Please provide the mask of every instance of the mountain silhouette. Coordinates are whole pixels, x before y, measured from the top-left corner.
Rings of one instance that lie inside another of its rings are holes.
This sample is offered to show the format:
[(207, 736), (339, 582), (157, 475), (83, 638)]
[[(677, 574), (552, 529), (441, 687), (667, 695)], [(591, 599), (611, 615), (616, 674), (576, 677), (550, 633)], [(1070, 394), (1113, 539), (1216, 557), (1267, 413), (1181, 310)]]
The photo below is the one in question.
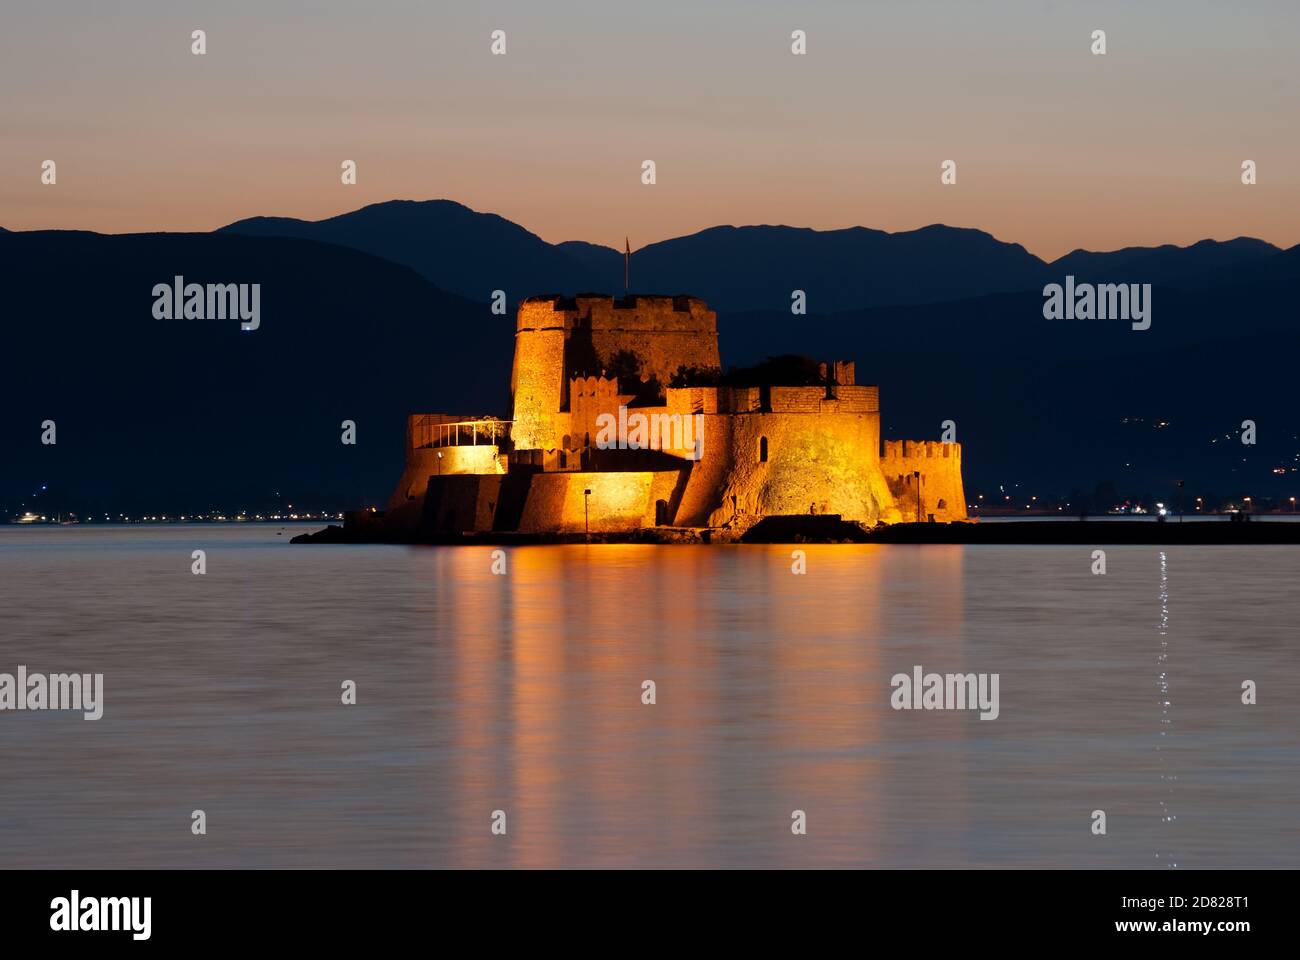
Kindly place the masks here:
[[(573, 260), (592, 271), (591, 277), (607, 279), (617, 273), (617, 278), (621, 284), (624, 262), (624, 252), (607, 246), (580, 241), (567, 241), (554, 245), (560, 250), (570, 256)], [(613, 290), (609, 283), (596, 288)]]
[(1105, 253), (1076, 250), (1050, 263), (1051, 272), (1057, 279), (1072, 274), (1079, 282), (1135, 282), (1159, 284), (1169, 286), (1198, 286), (1210, 282), (1215, 272), (1262, 260), (1280, 253), (1279, 248), (1258, 239), (1241, 237), (1225, 242), (1203, 240), (1184, 248), (1171, 245), (1156, 247), (1131, 247)]
[(1044, 264), (1017, 244), (1005, 244), (980, 231), (933, 225), (914, 231), (891, 233), (859, 227), (829, 231), (781, 226), (716, 227), (688, 236), (650, 245), (634, 253), (632, 260), (637, 287), (690, 290), (729, 311), (791, 306), (793, 290), (804, 290), (809, 309), (835, 311), (864, 307), (960, 299), (994, 292), (1032, 288), (1041, 281)]
[[(297, 238), (321, 241), (355, 249), (407, 266), (445, 290), (482, 302), (491, 301), (494, 290), (505, 290), (511, 304), (540, 292), (595, 289), (591, 270), (581, 260), (545, 241), (513, 222), (493, 214), (480, 213), (448, 200), (412, 201), (399, 200), (376, 204), (322, 221), (259, 217), (237, 222), (220, 229), (218, 233)], [(603, 288), (614, 289), (608, 281)]]
[[(1225, 242), (1205, 240), (1187, 247), (1127, 248), (1111, 252), (1075, 251), (1051, 263), (982, 231), (936, 224), (896, 234), (862, 227), (824, 231), (786, 226), (719, 226), (645, 246), (632, 252), (631, 288), (698, 295), (720, 311), (789, 310), (794, 290), (803, 290), (809, 311), (829, 312), (952, 301), (1002, 292), (1038, 289), (1071, 273), (1081, 282), (1145, 282), (1178, 285), (1203, 283), (1210, 272), (1276, 256), (1279, 248), (1248, 237)], [(542, 292), (619, 291), (623, 290), (623, 252), (581, 240), (551, 244), (507, 219), (446, 200), (398, 201), (375, 204), (321, 221), (259, 217), (232, 223), (217, 232), (312, 239), (357, 249), (410, 267), (441, 288), (482, 302), (504, 289), (511, 303)]]

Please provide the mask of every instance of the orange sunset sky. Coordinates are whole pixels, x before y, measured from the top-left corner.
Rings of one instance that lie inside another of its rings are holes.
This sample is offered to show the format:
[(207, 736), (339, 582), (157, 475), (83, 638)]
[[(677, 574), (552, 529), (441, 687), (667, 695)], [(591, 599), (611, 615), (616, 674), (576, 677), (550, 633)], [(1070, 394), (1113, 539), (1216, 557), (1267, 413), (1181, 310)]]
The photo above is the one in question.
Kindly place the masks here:
[[(577, 2), (533, 3), (149, 2), (11, 4), (0, 15), (0, 226), (13, 230), (72, 228), (105, 232), (204, 231), (256, 214), (319, 219), (382, 200), (447, 198), (512, 219), (549, 241), (580, 240), (634, 248), (718, 224), (780, 223), (826, 229), (858, 225), (900, 231), (936, 222), (983, 229), (1050, 259), (1077, 247), (1099, 249), (1251, 235), (1285, 247), (1300, 241), (1300, 2), (816, 2)], [(940, 185), (940, 162), (958, 163), (957, 185)], [(358, 185), (340, 184), (340, 163), (357, 162)], [(191, 54), (191, 30), (207, 31), (207, 55)], [(1239, 182), (1244, 159), (1258, 163), (1258, 185)], [(41, 162), (57, 161), (57, 185), (40, 184)], [(1108, 54), (1090, 53), (1092, 30), (1106, 30)], [(806, 30), (808, 54), (792, 56), (790, 34)], [(507, 54), (492, 56), (490, 33), (505, 30)], [(646, 158), (657, 164), (657, 184), (639, 182)]]

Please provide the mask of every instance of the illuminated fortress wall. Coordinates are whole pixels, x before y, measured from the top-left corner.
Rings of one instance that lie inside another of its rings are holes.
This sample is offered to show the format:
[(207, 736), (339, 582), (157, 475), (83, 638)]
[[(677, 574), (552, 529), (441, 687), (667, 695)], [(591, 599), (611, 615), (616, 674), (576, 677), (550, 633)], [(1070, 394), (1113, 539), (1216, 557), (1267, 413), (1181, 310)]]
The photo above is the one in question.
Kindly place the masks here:
[(565, 314), (554, 312), (546, 302), (525, 301), (519, 308), (511, 382), (512, 414), (512, 435), (516, 449), (554, 449), (564, 426), (557, 430), (556, 417), (567, 404), (564, 370), (565, 343), (567, 335)]
[(670, 496), (678, 478), (678, 472), (623, 471), (619, 472), (568, 472), (535, 474), (532, 478), (525, 508), (518, 527), (520, 532), (531, 533), (548, 532), (583, 533), (589, 521), (591, 533), (624, 532), (655, 525), (655, 502)]
[(593, 295), (572, 297), (532, 297), (521, 303), (517, 316), (515, 353), (511, 386), (515, 449), (559, 450), (563, 436), (575, 433), (566, 415), (570, 410), (570, 377), (602, 377), (620, 352), (634, 353), (641, 362), (642, 379), (655, 378), (664, 387), (681, 366), (715, 370), (720, 367), (715, 314), (698, 298), (635, 295), (620, 299)]
[[(430, 477), (460, 474), (486, 475), (506, 473), (507, 468), (506, 457), (492, 435), (470, 436), (470, 443), (463, 445), (431, 445), (438, 439), (440, 426), (446, 433), (447, 425), (465, 422), (465, 418), (446, 414), (409, 415), (406, 433), (405, 468), (389, 499), (386, 509), (388, 515), (408, 525), (416, 523), (423, 514), (425, 497)], [(507, 428), (503, 425), (500, 429), (500, 439), (504, 443)]]
[[(654, 377), (665, 387), (681, 365), (702, 369), (718, 369), (720, 365), (715, 313), (702, 301), (693, 297), (632, 296), (624, 299), (577, 297), (571, 314), (580, 342), (584, 333), (589, 332), (596, 359), (605, 366), (618, 351), (630, 351), (642, 359), (642, 378)], [(594, 374), (601, 371), (592, 369), (580, 372)], [(576, 349), (574, 361), (582, 358)]]
[[(940, 522), (967, 519), (967, 511), (961, 472), (961, 445), (956, 442), (887, 440), (881, 463), (881, 468), (904, 521), (916, 521), (918, 488), (921, 501), (920, 515), (924, 521), (930, 513)], [(918, 487), (916, 472), (921, 474)]]
[(771, 387), (766, 406), (761, 388), (736, 388), (719, 390), (719, 413), (705, 416), (704, 456), (688, 480), (677, 519), (678, 524), (703, 526), (748, 525), (769, 515), (832, 514), (869, 524), (899, 519), (879, 465), (879, 413), (876, 387), (832, 386), (830, 397), (826, 387)]

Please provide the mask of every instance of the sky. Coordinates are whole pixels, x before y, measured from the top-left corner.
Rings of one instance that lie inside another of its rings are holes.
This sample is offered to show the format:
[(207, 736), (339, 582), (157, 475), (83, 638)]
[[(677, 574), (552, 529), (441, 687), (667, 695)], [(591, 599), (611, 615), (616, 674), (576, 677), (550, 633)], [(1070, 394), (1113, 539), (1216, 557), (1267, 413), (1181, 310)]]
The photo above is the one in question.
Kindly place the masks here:
[[(324, 218), (382, 200), (447, 198), (514, 220), (548, 241), (580, 240), (634, 248), (720, 224), (776, 223), (825, 229), (862, 225), (896, 232), (935, 223), (980, 228), (1050, 260), (1069, 251), (1254, 236), (1284, 247), (1300, 243), (1300, 5), (1296, 0), (1096, 2), (693, 0), (515, 3), (386, 0), (338, 1), (6, 0), (0, 18), (0, 224), (10, 229), (88, 229), (102, 232), (205, 231), (254, 215)], [(343, 160), (357, 162), (357, 185), (339, 182)], [(807, 55), (791, 54), (791, 32), (806, 31)], [(1258, 184), (1241, 185), (1241, 163), (1257, 163)], [(207, 54), (190, 53), (194, 29), (206, 30)], [(944, 160), (956, 161), (957, 184), (939, 182)], [(57, 184), (41, 184), (41, 163), (57, 163)], [(1095, 29), (1106, 30), (1106, 55), (1090, 52)], [(506, 54), (491, 54), (492, 31), (505, 30)], [(655, 185), (640, 182), (645, 159), (656, 164)]]

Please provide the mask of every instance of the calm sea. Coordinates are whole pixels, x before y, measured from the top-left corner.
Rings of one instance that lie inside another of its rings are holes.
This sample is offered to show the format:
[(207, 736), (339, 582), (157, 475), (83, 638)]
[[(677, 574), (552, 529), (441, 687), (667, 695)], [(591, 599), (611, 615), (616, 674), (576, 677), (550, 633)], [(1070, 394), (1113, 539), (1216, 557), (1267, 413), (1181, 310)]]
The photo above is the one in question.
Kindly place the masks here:
[[(41, 711), (0, 713), (0, 867), (215, 867), (786, 866), (1179, 868), (1300, 866), (1300, 547), (1107, 548), (1107, 574), (1093, 575), (1090, 547), (806, 546), (807, 574), (792, 574), (792, 547), (573, 546), (508, 549), (505, 575), (493, 575), (491, 548), (290, 546), (288, 537), (311, 527), (245, 526), (0, 527), (0, 671), (104, 673), (104, 718)], [(892, 675), (924, 671), (998, 673), (1001, 714), (890, 709)], [(194, 549), (206, 550), (206, 575), (190, 573)], [(192, 811), (205, 811), (207, 835), (191, 834)], [(1092, 834), (1093, 810), (1106, 811), (1106, 835)], [(1257, 705), (1242, 705), (1245, 680), (1257, 683)], [(344, 681), (356, 683), (357, 705), (340, 702)], [(791, 833), (793, 811), (805, 812), (807, 835)], [(505, 812), (506, 835), (492, 835), (493, 811)], [(656, 704), (641, 703), (645, 680), (655, 681)]]

